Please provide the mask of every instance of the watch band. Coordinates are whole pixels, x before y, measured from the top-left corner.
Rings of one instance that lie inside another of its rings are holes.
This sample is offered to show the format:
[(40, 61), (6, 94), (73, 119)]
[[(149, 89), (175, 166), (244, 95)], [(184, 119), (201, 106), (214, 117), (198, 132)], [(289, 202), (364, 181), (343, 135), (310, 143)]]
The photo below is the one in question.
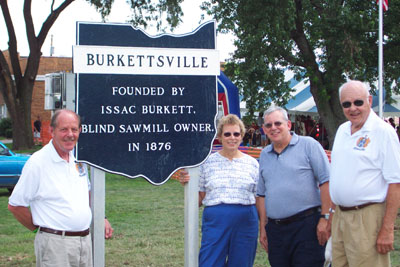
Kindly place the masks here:
[(325, 213), (327, 214), (321, 214), (320, 217), (325, 219), (328, 220), (329, 220), (330, 216), (330, 213)]

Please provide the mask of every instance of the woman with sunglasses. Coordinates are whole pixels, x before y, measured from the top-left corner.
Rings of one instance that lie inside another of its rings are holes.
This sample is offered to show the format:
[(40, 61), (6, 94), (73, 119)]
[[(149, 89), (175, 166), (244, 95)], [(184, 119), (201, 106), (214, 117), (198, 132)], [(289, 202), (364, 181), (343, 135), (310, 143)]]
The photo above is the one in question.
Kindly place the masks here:
[[(199, 206), (204, 205), (202, 224), (202, 238), (199, 259), (199, 267), (206, 267), (235, 266), (240, 267), (253, 266), (257, 246), (258, 226), (258, 217), (255, 205), (255, 195), (259, 173), (257, 160), (239, 150), (239, 146), (245, 133), (245, 128), (243, 123), (236, 115), (230, 114), (221, 118), (217, 127), (217, 137), (222, 145), (222, 150), (211, 155), (200, 167), (199, 190)], [(187, 171), (181, 171), (180, 182), (184, 185), (190, 178)]]

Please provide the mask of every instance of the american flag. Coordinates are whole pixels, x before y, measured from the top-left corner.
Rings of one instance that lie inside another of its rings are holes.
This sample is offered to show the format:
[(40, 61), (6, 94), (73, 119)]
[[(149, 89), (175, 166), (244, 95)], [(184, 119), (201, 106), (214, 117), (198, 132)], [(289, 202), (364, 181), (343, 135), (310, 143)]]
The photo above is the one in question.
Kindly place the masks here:
[[(382, 1), (383, 9), (385, 11), (389, 10), (388, 9), (388, 0), (381, 0)], [(377, 0), (377, 3), (378, 5), (380, 0), (378, 0)]]

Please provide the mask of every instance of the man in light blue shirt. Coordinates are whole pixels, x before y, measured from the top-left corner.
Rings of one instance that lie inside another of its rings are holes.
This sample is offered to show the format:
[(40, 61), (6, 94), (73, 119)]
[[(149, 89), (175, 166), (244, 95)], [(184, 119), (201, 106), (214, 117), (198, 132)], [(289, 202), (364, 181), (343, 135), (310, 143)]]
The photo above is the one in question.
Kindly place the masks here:
[(265, 131), (272, 143), (263, 150), (260, 157), (260, 174), (257, 192), (257, 206), (260, 222), (260, 242), (265, 250), (269, 253), (269, 260), (271, 265), (280, 267), (299, 266), (311, 267), (324, 265), (324, 246), (330, 234), (329, 209), (330, 205), (329, 188), (329, 161), (322, 147), (317, 141), (310, 137), (299, 136), (291, 132), (291, 123), (285, 110), (279, 107), (274, 107), (267, 110), (264, 117), (265, 122), (263, 126)]

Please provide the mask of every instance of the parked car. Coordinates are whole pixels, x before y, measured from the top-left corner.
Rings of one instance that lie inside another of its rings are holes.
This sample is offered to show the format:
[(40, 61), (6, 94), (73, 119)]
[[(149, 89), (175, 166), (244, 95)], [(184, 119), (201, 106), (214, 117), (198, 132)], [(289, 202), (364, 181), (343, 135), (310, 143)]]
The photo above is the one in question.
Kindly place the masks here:
[(30, 155), (22, 154), (17, 154), (13, 152), (9, 149), (0, 141), (0, 187), (7, 188), (10, 192), (14, 188), (21, 174), (23, 166), (28, 159)]

